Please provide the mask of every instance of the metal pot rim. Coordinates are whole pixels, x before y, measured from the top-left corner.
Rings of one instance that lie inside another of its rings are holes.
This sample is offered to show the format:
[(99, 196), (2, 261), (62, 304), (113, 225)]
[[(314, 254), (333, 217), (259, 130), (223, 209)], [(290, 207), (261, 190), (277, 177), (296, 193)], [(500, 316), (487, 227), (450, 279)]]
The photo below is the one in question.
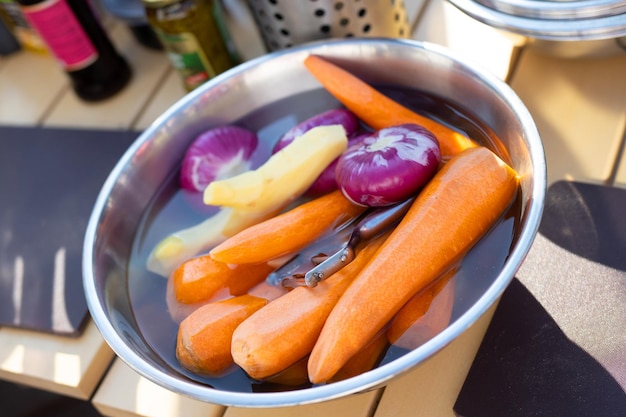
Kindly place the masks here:
[(626, 13), (626, 3), (620, 0), (474, 0), (474, 1), (494, 10), (515, 16), (538, 19), (583, 19), (608, 17)]
[[(511, 6), (530, 3), (543, 4), (549, 3), (556, 4), (583, 3), (598, 6), (604, 4), (608, 7), (610, 2), (615, 4), (615, 0), (548, 1), (522, 0), (448, 0), (456, 7), (468, 15), (481, 22), (493, 27), (537, 39), (563, 41), (597, 40), (610, 39), (626, 36), (626, 10), (623, 13), (592, 16), (577, 15), (566, 18), (542, 18), (535, 16), (526, 16), (522, 13), (512, 14), (510, 10), (505, 11), (484, 5), (498, 3), (502, 9), (506, 3)], [(566, 7), (560, 6), (562, 14), (568, 11)], [(619, 7), (626, 9), (626, 4), (620, 2)], [(555, 6), (552, 10), (556, 13), (559, 9)]]

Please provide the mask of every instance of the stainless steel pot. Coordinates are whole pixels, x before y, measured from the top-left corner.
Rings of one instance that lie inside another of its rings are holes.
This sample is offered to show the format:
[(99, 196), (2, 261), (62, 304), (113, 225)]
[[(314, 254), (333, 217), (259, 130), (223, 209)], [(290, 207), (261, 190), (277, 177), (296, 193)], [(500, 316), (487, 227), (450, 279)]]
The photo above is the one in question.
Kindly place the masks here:
[(528, 46), (548, 54), (562, 57), (573, 58), (604, 56), (626, 53), (626, 3), (622, 0), (447, 0), (459, 9), (475, 19), (491, 26), (526, 38)]
[[(219, 404), (248, 407), (288, 406), (323, 401), (382, 386), (392, 379), (438, 354), (469, 328), (494, 305), (513, 278), (529, 249), (538, 229), (543, 207), (546, 184), (545, 158), (541, 141), (531, 115), (510, 87), (499, 78), (441, 47), (415, 41), (371, 38), (327, 41), (298, 46), (257, 58), (216, 77), (184, 97), (161, 116), (139, 137), (118, 162), (103, 186), (93, 209), (84, 241), (83, 269), (85, 294), (92, 317), (104, 338), (120, 358), (141, 375), (170, 390), (200, 400)], [(473, 304), (442, 332), (418, 348), (378, 368), (355, 377), (331, 384), (277, 393), (241, 392), (216, 389), (194, 381), (173, 369), (144, 338), (134, 316), (129, 293), (129, 259), (138, 226), (148, 206), (161, 187), (178, 168), (186, 148), (199, 132), (215, 125), (233, 122), (279, 100), (299, 94), (309, 94), (320, 91), (320, 86), (302, 65), (303, 59), (312, 52), (340, 61), (341, 65), (371, 82), (397, 85), (424, 90), (469, 108), (498, 135), (510, 154), (512, 164), (521, 176), (522, 209), (519, 232), (508, 258), (495, 278)]]

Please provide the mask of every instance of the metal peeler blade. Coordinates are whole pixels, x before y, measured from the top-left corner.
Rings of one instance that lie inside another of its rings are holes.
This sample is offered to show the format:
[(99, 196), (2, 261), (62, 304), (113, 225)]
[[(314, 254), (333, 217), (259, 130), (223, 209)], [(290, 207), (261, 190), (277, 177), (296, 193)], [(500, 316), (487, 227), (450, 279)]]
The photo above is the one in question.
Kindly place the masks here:
[(327, 259), (332, 254), (341, 248), (349, 238), (352, 231), (351, 227), (347, 225), (332, 235), (325, 238), (304, 249), (290, 260), (272, 273), (267, 278), (267, 282), (271, 285), (291, 288), (299, 286), (306, 286), (304, 279), (306, 272), (312, 269), (319, 263)]
[(392, 206), (376, 209), (365, 215), (355, 226), (345, 246), (323, 261), (306, 272), (304, 276), (304, 283), (310, 287), (314, 287), (321, 281), (331, 276), (353, 260), (356, 255), (356, 247), (362, 241), (368, 240), (376, 236), (391, 227), (399, 223), (409, 209), (415, 198), (410, 199)]

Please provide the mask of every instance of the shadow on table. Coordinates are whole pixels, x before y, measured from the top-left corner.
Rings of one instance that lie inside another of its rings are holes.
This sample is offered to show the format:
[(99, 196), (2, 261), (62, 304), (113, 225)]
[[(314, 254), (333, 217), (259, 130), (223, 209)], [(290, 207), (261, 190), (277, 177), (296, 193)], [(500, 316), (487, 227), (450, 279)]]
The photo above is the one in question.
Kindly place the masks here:
[[(548, 192), (544, 214), (538, 237), (524, 265), (531, 264), (505, 291), (455, 406), (456, 413), (462, 417), (565, 416), (626, 416), (626, 393), (614, 375), (622, 375), (626, 366), (623, 324), (626, 320), (626, 221), (623, 216), (626, 205), (626, 190), (564, 181), (553, 185)], [(588, 332), (572, 323), (580, 317), (572, 312), (591, 315), (585, 326), (595, 322), (597, 328)], [(612, 374), (595, 358), (608, 356), (613, 358)], [(595, 337), (594, 356), (580, 345), (590, 346), (590, 334)], [(603, 301), (617, 307), (602, 310)], [(569, 338), (563, 329), (569, 329)]]
[(0, 415), (4, 417), (103, 417), (93, 406), (90, 402), (55, 394), (50, 392), (15, 384), (5, 381), (0, 381)]
[(455, 411), (462, 417), (565, 416), (604, 416), (624, 416), (626, 409), (626, 395), (614, 378), (592, 357), (565, 336), (556, 323), (523, 285), (516, 278), (504, 294), (456, 404)]

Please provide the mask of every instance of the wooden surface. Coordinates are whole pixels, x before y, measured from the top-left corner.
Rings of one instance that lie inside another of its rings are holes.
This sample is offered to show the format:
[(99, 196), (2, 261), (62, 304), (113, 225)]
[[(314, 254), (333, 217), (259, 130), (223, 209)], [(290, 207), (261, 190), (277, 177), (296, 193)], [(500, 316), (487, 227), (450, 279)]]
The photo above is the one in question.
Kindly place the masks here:
[(56, 337), (47, 334), (9, 328), (0, 328), (0, 378), (80, 399), (90, 399), (114, 355), (108, 346), (103, 341), (94, 323), (90, 321), (80, 338)]
[[(561, 179), (571, 179), (626, 187), (626, 159), (623, 154), (626, 117), (626, 56), (588, 60), (568, 60), (540, 55), (524, 48), (520, 39), (504, 34), (472, 20), (443, 0), (406, 1), (413, 23), (415, 39), (442, 44), (482, 65), (509, 83), (528, 107), (538, 126), (547, 155), (549, 183)], [(91, 399), (99, 410), (107, 416), (201, 416), (250, 417), (291, 415), (306, 416), (328, 415), (369, 417), (414, 416), (417, 409), (430, 416), (453, 416), (452, 406), (488, 321), (478, 322), (464, 337), (473, 342), (472, 349), (460, 349), (456, 343), (449, 346), (438, 360), (429, 362), (394, 382), (386, 389), (350, 397), (330, 403), (286, 409), (269, 410), (226, 408), (181, 397), (142, 378), (115, 357), (91, 322), (82, 337), (71, 339), (0, 327), (0, 378), (84, 399)], [(133, 130), (143, 130), (164, 111), (184, 95), (180, 80), (164, 54), (146, 49), (135, 42), (127, 28), (119, 22), (112, 22), (108, 27), (115, 44), (129, 60), (135, 73), (132, 83), (118, 95), (102, 103), (85, 104), (73, 95), (65, 76), (51, 56), (23, 52), (0, 58), (0, 124), (27, 126), (54, 126)], [(238, 31), (237, 42), (246, 42), (249, 59), (263, 52), (257, 38)], [(453, 365), (446, 384), (431, 384), (432, 377)], [(415, 395), (415, 386), (423, 387), (434, 401), (424, 401), (424, 396)], [(240, 30), (250, 26), (238, 21), (230, 24)]]

